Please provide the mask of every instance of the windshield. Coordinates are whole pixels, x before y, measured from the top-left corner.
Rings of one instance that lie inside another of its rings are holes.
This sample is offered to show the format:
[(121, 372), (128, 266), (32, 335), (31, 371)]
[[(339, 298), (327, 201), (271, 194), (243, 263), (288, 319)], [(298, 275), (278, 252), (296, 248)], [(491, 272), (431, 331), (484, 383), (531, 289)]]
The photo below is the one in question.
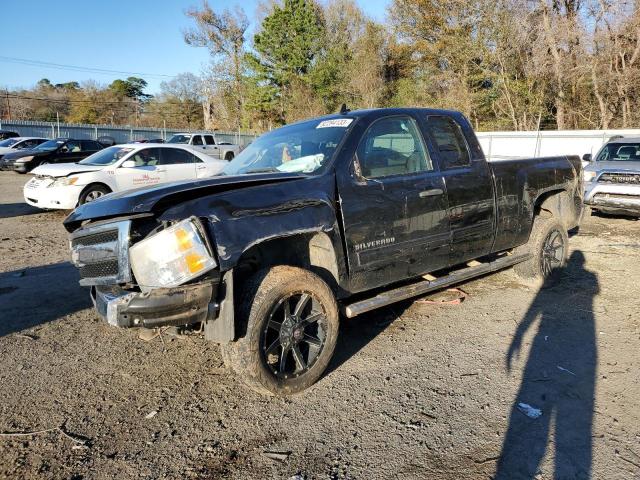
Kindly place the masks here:
[(271, 172), (289, 172), (312, 173), (318, 170), (330, 160), (353, 120), (347, 117), (329, 120), (315, 120), (280, 128), (258, 138), (245, 149), (225, 167), (224, 174), (231, 175)]
[(171, 139), (166, 143), (183, 144), (188, 144), (191, 137), (191, 135), (187, 135), (178, 134), (171, 136)]
[(0, 141), (0, 147), (10, 147), (19, 141), (14, 138), (10, 138), (3, 141)]
[(61, 140), (50, 140), (48, 141), (43, 143), (36, 147), (35, 150), (44, 151), (51, 151), (55, 150), (65, 143), (65, 141)]
[(135, 149), (132, 148), (125, 148), (116, 146), (112, 146), (94, 153), (78, 163), (82, 165), (105, 166), (113, 164)]
[(598, 155), (596, 161), (640, 161), (640, 143), (612, 143), (605, 145)]

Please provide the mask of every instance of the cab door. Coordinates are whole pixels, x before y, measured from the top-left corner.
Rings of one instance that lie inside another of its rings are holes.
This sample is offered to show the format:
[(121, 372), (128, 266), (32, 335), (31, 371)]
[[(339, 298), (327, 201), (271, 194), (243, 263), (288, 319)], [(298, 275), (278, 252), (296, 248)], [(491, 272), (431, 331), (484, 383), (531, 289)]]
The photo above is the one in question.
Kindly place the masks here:
[(388, 284), (440, 269), (449, 264), (450, 234), (445, 187), (442, 175), (437, 169), (429, 154), (415, 118), (407, 115), (382, 117), (372, 123), (361, 138), (353, 163), (351, 175), (338, 175), (338, 184), (353, 291), (359, 291)]
[(488, 165), (480, 148), (468, 144), (463, 126), (473, 136), (471, 128), (463, 117), (458, 119), (447, 115), (428, 115), (426, 119), (426, 128), (435, 150), (435, 155), (440, 166), (446, 187), (448, 204), (448, 215), (451, 228), (451, 242), (450, 265), (457, 265), (490, 253), (495, 233), (495, 205), (493, 179)]
[(81, 147), (81, 142), (78, 140), (69, 140), (59, 147), (55, 155), (52, 159), (50, 163), (72, 163), (77, 162), (83, 159), (87, 155), (83, 155)]
[[(138, 151), (127, 159), (119, 168), (115, 169), (115, 179), (118, 190), (126, 190), (163, 183), (167, 181), (167, 172), (160, 164), (161, 153), (159, 148), (147, 148)], [(134, 166), (122, 166), (130, 160), (134, 162)]]
[(216, 143), (213, 135), (207, 134), (209, 135), (203, 135), (205, 145), (206, 149), (203, 151), (209, 155), (217, 159), (221, 159), (221, 151), (219, 147)]

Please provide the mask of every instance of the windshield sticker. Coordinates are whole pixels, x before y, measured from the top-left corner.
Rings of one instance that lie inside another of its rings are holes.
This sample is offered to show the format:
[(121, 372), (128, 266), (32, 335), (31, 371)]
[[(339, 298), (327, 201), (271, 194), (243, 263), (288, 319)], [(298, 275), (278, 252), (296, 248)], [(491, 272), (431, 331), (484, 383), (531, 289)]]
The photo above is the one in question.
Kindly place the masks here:
[(338, 119), (326, 120), (321, 122), (317, 125), (316, 129), (323, 128), (337, 127), (346, 128), (352, 123), (353, 119), (347, 118), (345, 119)]

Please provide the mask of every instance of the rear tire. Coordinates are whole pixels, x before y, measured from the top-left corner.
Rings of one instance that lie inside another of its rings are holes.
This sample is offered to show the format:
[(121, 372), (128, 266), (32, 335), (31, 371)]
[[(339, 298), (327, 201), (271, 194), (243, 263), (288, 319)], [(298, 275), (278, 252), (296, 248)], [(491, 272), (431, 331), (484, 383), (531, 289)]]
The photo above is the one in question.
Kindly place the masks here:
[(311, 386), (321, 377), (333, 355), (338, 335), (339, 318), (337, 304), (333, 293), (326, 283), (313, 273), (297, 267), (277, 266), (259, 272), (243, 285), (244, 291), (237, 309), (239, 325), (243, 329), (242, 336), (235, 342), (221, 346), (223, 358), (227, 366), (232, 368), (249, 387), (260, 393), (270, 395), (288, 395), (300, 392)]
[(564, 226), (554, 217), (546, 217), (537, 216), (534, 220), (532, 231), (528, 243), (516, 249), (515, 254), (529, 253), (532, 258), (515, 266), (514, 270), (519, 277), (527, 281), (542, 282), (557, 275), (558, 271), (565, 266), (568, 250), (568, 234)]
[(79, 200), (79, 205), (83, 205), (87, 203), (91, 202), (111, 192), (107, 187), (100, 185), (89, 185), (81, 194)]
[(233, 152), (227, 152), (225, 155), (225, 160), (229, 161), (233, 160), (234, 156)]

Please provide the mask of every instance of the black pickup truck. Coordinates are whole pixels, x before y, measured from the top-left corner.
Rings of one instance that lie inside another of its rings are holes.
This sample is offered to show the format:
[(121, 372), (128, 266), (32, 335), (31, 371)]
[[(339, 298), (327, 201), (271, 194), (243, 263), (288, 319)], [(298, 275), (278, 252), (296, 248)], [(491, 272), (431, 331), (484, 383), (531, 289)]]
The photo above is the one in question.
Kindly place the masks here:
[(469, 123), (460, 112), (405, 108), (347, 111), (286, 126), (259, 137), (229, 164), (222, 176), (113, 194), (75, 209), (64, 222), (70, 234), (73, 263), (80, 269), (81, 285), (89, 286), (96, 309), (109, 324), (121, 327), (202, 326), (206, 339), (220, 343), (225, 361), (253, 388), (263, 393), (288, 394), (304, 390), (320, 378), (334, 353), (340, 320), (512, 265), (522, 277), (542, 279), (566, 262), (568, 231), (578, 225), (582, 212), (583, 185), (580, 158), (564, 156), (488, 163)]

